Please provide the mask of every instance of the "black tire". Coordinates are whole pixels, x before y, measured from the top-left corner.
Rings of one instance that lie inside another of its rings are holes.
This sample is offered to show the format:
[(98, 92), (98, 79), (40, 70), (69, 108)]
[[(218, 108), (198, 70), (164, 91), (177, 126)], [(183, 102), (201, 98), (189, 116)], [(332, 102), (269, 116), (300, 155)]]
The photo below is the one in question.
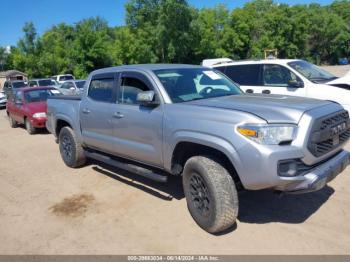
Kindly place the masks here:
[(60, 132), (59, 135), (59, 147), (61, 156), (64, 162), (68, 167), (75, 168), (82, 166), (85, 164), (86, 160), (83, 147), (81, 145), (78, 141), (74, 132), (70, 127), (63, 127)]
[(183, 186), (189, 211), (196, 223), (205, 230), (210, 233), (219, 233), (229, 228), (234, 225), (237, 217), (239, 204), (237, 191), (232, 177), (226, 169), (218, 162), (210, 158), (203, 156), (196, 156), (190, 158), (185, 165), (183, 175)]
[(17, 121), (14, 120), (10, 114), (9, 113), (8, 117), (11, 129), (12, 128), (16, 128), (18, 125)]
[(35, 129), (28, 118), (26, 118), (25, 121), (25, 127), (28, 133), (28, 134), (32, 135), (36, 133), (36, 127)]

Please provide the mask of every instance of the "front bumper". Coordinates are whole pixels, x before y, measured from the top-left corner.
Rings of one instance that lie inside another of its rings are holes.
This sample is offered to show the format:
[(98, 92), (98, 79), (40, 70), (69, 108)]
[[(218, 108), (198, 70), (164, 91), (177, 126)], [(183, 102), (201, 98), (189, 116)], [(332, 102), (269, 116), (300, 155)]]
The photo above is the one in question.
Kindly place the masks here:
[(47, 119), (48, 118), (44, 117), (42, 118), (33, 118), (30, 120), (33, 126), (33, 127), (38, 128), (46, 128), (46, 124), (45, 126)]
[(339, 153), (330, 159), (311, 170), (308, 173), (301, 176), (293, 177), (281, 177), (280, 179), (284, 181), (283, 186), (278, 186), (274, 189), (290, 193), (306, 193), (316, 191), (322, 189), (326, 184), (332, 180), (344, 170), (350, 163), (350, 153), (344, 150)]

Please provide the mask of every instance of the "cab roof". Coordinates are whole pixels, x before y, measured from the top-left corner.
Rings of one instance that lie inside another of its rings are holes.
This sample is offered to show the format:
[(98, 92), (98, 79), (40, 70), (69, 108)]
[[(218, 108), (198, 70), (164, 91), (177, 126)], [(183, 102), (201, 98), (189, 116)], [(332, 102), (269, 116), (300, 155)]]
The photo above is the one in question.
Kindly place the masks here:
[(126, 70), (132, 70), (149, 71), (160, 70), (175, 69), (196, 68), (205, 68), (205, 67), (197, 65), (181, 64), (137, 64), (133, 65), (125, 65), (100, 69), (94, 71), (90, 74), (102, 73), (106, 73), (115, 72)]

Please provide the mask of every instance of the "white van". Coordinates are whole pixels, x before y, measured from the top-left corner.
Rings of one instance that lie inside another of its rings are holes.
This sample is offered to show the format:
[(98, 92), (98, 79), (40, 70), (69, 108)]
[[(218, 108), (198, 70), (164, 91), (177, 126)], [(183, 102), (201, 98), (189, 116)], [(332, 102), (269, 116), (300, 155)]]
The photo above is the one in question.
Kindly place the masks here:
[(217, 69), (222, 72), (241, 86), (241, 89), (247, 93), (282, 94), (296, 96), (303, 96), (307, 97), (333, 101), (337, 102), (350, 112), (350, 75), (349, 73), (344, 76), (339, 78), (313, 64), (307, 62), (303, 60), (276, 59), (241, 61), (233, 61), (227, 58), (209, 59), (203, 61), (201, 65)]

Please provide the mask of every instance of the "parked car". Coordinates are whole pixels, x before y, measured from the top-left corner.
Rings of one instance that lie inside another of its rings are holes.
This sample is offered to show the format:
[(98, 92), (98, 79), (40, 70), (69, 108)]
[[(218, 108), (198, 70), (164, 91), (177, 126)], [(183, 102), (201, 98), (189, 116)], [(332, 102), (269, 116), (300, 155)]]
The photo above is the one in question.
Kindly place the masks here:
[(25, 81), (20, 80), (16, 80), (12, 81), (13, 80), (7, 80), (9, 81), (5, 81), (3, 88), (3, 92), (4, 92), (7, 98), (17, 89), (21, 88), (29, 86), (27, 85), (29, 84)]
[(226, 74), (227, 76), (240, 85), (243, 90), (248, 93), (257, 93), (278, 94), (300, 96), (325, 100), (331, 100), (341, 104), (346, 110), (350, 111), (350, 77), (343, 77), (339, 78), (317, 66), (302, 60), (275, 59), (250, 61), (241, 61), (235, 62), (229, 59), (214, 59), (204, 60), (202, 64), (216, 69)]
[(6, 97), (5, 93), (2, 91), (0, 91), (0, 108), (2, 108), (6, 107), (7, 98)]
[(29, 87), (43, 87), (47, 86), (58, 87), (58, 86), (57, 82), (52, 79), (48, 78), (44, 78), (40, 79), (33, 79), (28, 82)]
[(82, 96), (58, 96), (48, 98), (48, 120), (46, 124), (49, 131), (57, 137), (61, 156), (66, 165), (74, 168), (84, 165), (87, 157), (134, 172), (157, 181), (166, 182), (169, 175), (181, 175), (183, 180), (183, 187), (189, 210), (196, 222), (204, 229), (212, 233), (223, 231), (234, 224), (238, 213), (238, 200), (237, 189), (241, 187), (250, 190), (256, 190), (269, 188), (284, 192), (301, 193), (319, 190), (343, 171), (350, 161), (350, 154), (342, 148), (350, 136), (350, 123), (349, 114), (338, 104), (333, 102), (295, 97), (272, 95), (251, 95), (243, 94), (239, 87), (223, 74), (205, 67), (186, 65), (159, 65), (125, 66), (103, 69), (92, 72), (87, 81), (87, 86)]
[(62, 84), (59, 88), (60, 91), (65, 95), (77, 95), (81, 94), (84, 89), (84, 87), (86, 80), (70, 80), (72, 81), (67, 81)]
[(28, 88), (23, 88), (17, 89), (13, 96), (10, 97), (7, 103), (6, 109), (10, 124), (12, 128), (16, 128), (18, 124), (25, 124), (26, 129), (29, 134), (34, 134), (37, 128), (45, 128), (47, 105), (47, 97), (53, 96), (60, 95), (59, 91), (52, 87), (35, 87), (31, 88), (27, 87)]
[(340, 58), (338, 62), (339, 64), (340, 65), (348, 65), (349, 63), (349, 62), (348, 58), (341, 58), (341, 60)]
[(69, 74), (66, 74), (62, 75), (56, 75), (51, 77), (51, 79), (55, 80), (58, 84), (60, 84), (64, 83), (64, 82), (69, 80), (73, 80), (75, 79), (73, 75)]

